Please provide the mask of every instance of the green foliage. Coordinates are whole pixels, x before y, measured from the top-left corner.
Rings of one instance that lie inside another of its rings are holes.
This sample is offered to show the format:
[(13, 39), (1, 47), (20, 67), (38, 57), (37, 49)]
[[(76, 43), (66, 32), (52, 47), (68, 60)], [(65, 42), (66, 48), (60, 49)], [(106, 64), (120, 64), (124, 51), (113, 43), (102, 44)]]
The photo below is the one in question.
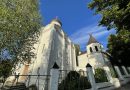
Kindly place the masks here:
[(12, 59), (15, 60), (20, 60), (18, 59), (25, 60), (29, 60), (34, 54), (34, 53), (30, 51), (35, 48), (32, 47), (36, 40), (38, 35), (39, 29), (41, 25), (40, 17), (38, 7), (38, 0), (0, 0), (1, 4), (0, 2), (0, 51), (4, 48), (5, 48), (9, 51), (12, 56)]
[(108, 82), (106, 74), (104, 70), (100, 68), (96, 68), (98, 69), (95, 69), (95, 76), (94, 74), (95, 78), (96, 83), (107, 82)]
[(89, 5), (88, 7), (91, 9), (94, 9), (96, 13), (97, 14), (101, 14), (102, 18), (99, 25), (102, 25), (107, 27), (108, 29), (115, 28), (119, 31), (122, 29), (129, 30), (130, 32), (130, 23), (129, 25), (130, 19), (130, 1), (128, 0), (93, 0)]
[(9, 75), (12, 68), (12, 62), (9, 60), (4, 60), (0, 62), (0, 77), (4, 77), (5, 78), (9, 76), (7, 75)]
[(130, 52), (129, 54), (130, 50), (130, 32), (128, 31), (123, 30), (119, 31), (117, 35), (110, 35), (109, 39), (108, 40), (109, 44), (108, 42), (108, 52), (112, 54), (110, 55), (112, 55), (114, 59), (113, 60), (116, 64), (119, 63), (118, 59), (119, 61), (120, 59), (120, 63), (124, 64), (125, 65), (130, 65), (130, 63), (128, 59), (129, 57), (130, 59)]
[(86, 89), (91, 88), (91, 86), (87, 79), (87, 77), (80, 76), (80, 74), (74, 71), (70, 71), (72, 72), (69, 72), (66, 78), (64, 78), (66, 79), (62, 81), (59, 85), (58, 90), (82, 90)]
[(100, 14), (102, 18), (99, 23), (99, 25), (106, 26), (108, 30), (112, 29), (112, 28), (116, 29), (117, 32), (116, 35), (110, 35), (109, 39), (108, 40), (108, 52), (112, 55), (114, 59), (113, 63), (116, 64), (123, 64), (129, 66), (130, 66), (130, 62), (129, 62), (128, 58), (130, 58), (130, 52), (129, 54), (130, 50), (130, 1), (128, 0), (94, 0), (87, 6), (91, 9), (95, 11), (95, 14)]

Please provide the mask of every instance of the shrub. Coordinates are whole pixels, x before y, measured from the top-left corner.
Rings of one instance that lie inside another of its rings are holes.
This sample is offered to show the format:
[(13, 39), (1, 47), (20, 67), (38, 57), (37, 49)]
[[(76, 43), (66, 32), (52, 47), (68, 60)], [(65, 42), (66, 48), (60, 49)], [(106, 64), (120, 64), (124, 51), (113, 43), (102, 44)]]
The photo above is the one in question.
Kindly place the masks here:
[(66, 78), (59, 84), (58, 89), (59, 90), (82, 90), (86, 89), (91, 88), (91, 86), (87, 79), (87, 77), (81, 76), (80, 75), (80, 74), (75, 71), (70, 71), (72, 72), (69, 72)]
[(95, 69), (95, 75), (94, 75), (96, 83), (107, 82), (108, 82), (108, 80), (106, 74), (104, 70), (100, 68), (96, 68), (98, 69)]

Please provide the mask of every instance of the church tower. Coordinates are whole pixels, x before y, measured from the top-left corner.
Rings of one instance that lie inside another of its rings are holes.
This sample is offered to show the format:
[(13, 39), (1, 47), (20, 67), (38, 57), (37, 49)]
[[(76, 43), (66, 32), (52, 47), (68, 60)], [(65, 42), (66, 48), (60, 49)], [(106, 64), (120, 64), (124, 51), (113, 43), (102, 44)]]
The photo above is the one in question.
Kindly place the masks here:
[(87, 51), (88, 62), (94, 67), (97, 66), (95, 67), (100, 67), (104, 65), (105, 63), (104, 59), (105, 61), (103, 54), (102, 55), (103, 47), (92, 35), (92, 34), (89, 35), (90, 37), (86, 47)]
[(102, 45), (91, 35), (93, 34), (89, 34), (90, 37), (86, 47), (88, 55), (89, 54), (93, 54), (94, 53), (101, 52), (102, 50)]

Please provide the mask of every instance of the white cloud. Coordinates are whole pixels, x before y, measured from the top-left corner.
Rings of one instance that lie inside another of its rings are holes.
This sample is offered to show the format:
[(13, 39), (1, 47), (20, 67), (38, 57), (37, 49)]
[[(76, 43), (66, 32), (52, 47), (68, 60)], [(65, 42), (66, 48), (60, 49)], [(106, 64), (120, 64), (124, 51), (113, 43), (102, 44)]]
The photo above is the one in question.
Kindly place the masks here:
[[(70, 37), (73, 42), (78, 44), (81, 45), (81, 49), (83, 45), (84, 46), (88, 41), (89, 37), (88, 33), (89, 35), (90, 33), (94, 35), (93, 36), (97, 39), (104, 38), (106, 39), (108, 37), (103, 37), (107, 35), (108, 36), (110, 34), (115, 32), (116, 31), (112, 30), (109, 31), (105, 29), (107, 28), (103, 27), (100, 27), (94, 24), (95, 25), (92, 25), (82, 28), (78, 30), (76, 30), (76, 32), (71, 35), (70, 36)], [(106, 41), (107, 43), (107, 40)]]

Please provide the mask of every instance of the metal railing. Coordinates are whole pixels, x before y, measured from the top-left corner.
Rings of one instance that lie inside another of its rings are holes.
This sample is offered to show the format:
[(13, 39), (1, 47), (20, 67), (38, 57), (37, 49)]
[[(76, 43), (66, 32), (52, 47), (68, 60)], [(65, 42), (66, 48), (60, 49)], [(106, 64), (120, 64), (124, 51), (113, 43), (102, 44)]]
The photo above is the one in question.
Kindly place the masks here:
[[(11, 87), (16, 86), (18, 85), (16, 84), (21, 84), (19, 83), (25, 84), (26, 88), (31, 88), (33, 86), (34, 88), (34, 85), (37, 89), (35, 90), (39, 90), (39, 88), (42, 88), (44, 90), (48, 90), (50, 81), (50, 75), (10, 75), (9, 77), (14, 76), (14, 80), (12, 82), (8, 81), (8, 78), (7, 79), (3, 85), (2, 87), (3, 87), (7, 86), (11, 88)], [(22, 77), (27, 79), (24, 80), (24, 82), (20, 82), (20, 80), (18, 80)], [(31, 84), (32, 78), (35, 79), (35, 84), (33, 80), (33, 84), (32, 82)], [(44, 83), (41, 83), (42, 82)]]

